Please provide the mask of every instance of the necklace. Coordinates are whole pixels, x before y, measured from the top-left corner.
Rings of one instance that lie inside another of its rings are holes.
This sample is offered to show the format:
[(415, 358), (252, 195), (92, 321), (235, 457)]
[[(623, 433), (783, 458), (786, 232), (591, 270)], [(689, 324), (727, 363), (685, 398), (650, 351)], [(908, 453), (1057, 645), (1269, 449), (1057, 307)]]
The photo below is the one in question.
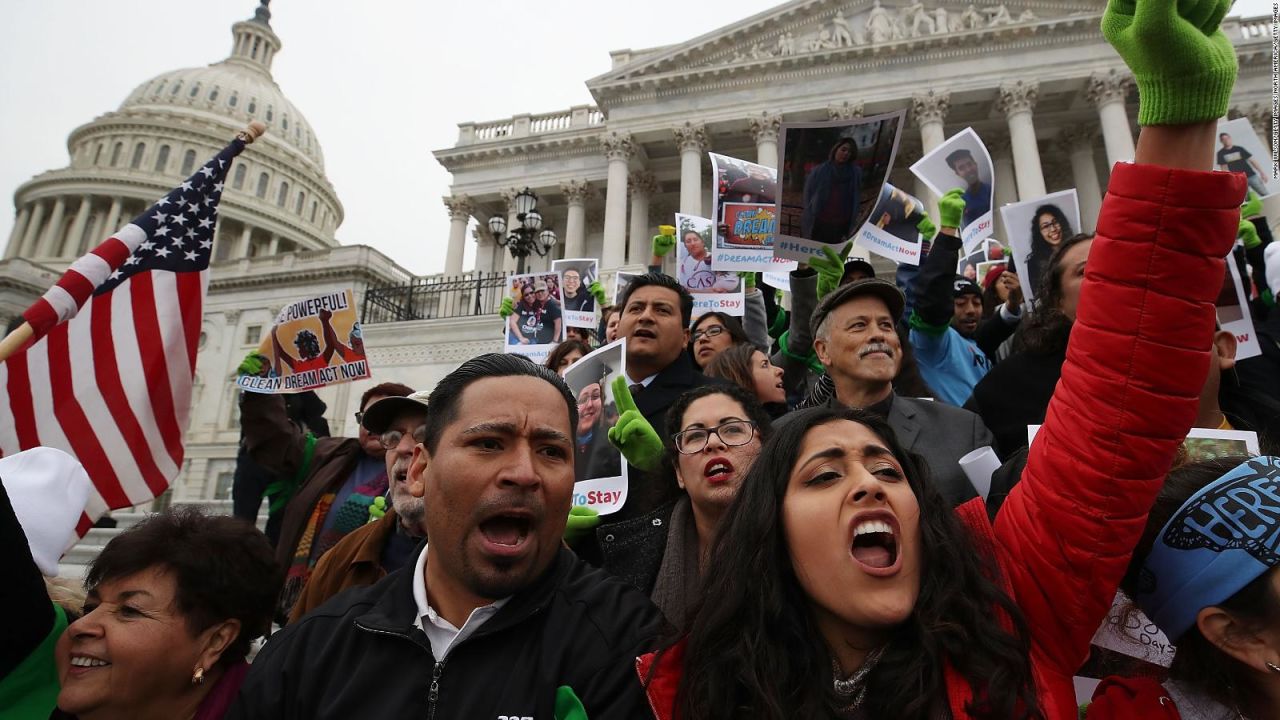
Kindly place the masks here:
[(833, 689), (838, 696), (852, 699), (851, 709), (859, 707), (865, 698), (866, 691), (865, 682), (866, 677), (879, 661), (885, 648), (881, 647), (869, 653), (861, 667), (847, 678), (840, 678), (841, 669), (837, 660), (833, 656)]

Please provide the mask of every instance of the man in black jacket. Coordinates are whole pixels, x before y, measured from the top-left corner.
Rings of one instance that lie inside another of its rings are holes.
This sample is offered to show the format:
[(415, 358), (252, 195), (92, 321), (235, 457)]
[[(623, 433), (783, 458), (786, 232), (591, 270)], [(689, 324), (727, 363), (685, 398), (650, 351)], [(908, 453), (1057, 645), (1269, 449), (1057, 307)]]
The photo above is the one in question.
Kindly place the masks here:
[(425, 500), (428, 541), (413, 563), (370, 587), (344, 592), (272, 638), (255, 661), (228, 719), (390, 717), (439, 718), (554, 718), (557, 702), (580, 702), (589, 718), (638, 717), (648, 708), (633, 663), (659, 633), (661, 616), (644, 595), (589, 568), (560, 544), (571, 501), (576, 402), (559, 376), (518, 356), (490, 354), (474, 358), (442, 380), (430, 396), (425, 443), (416, 447), (409, 471), (409, 491)]

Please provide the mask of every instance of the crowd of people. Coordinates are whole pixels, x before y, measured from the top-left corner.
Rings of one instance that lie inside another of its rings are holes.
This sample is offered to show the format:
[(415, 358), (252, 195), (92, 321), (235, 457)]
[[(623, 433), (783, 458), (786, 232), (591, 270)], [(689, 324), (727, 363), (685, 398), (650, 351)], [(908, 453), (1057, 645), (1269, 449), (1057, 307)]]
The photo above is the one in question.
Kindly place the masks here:
[[(49, 490), (86, 483), (74, 460), (51, 450), (0, 459), (0, 557), (12, 630), (0, 646), (0, 715), (18, 717), (260, 719), (378, 717), (617, 718), (1064, 719), (1280, 717), (1280, 464), (1275, 445), (1280, 417), (1280, 312), (1273, 307), (1280, 257), (1244, 172), (1215, 171), (1216, 122), (1230, 97), (1236, 62), (1218, 26), (1228, 1), (1110, 3), (1102, 28), (1139, 83), (1141, 132), (1134, 162), (1115, 165), (1094, 234), (1077, 234), (1052, 210), (1038, 211), (1032, 231), (1044, 240), (1033, 280), (1004, 267), (977, 283), (958, 274), (960, 231), (981, 195), (972, 182), (941, 197), (938, 217), (918, 221), (930, 249), (918, 269), (887, 279), (837, 245), (791, 273), (789, 312), (758, 277), (744, 278), (748, 308), (742, 319), (714, 311), (693, 317), (693, 296), (659, 266), (675, 238), (654, 238), (655, 265), (605, 307), (600, 288), (565, 274), (565, 303), (598, 301), (601, 327), (561, 342), (541, 365), (515, 353), (478, 355), (427, 390), (384, 381), (360, 397), (357, 438), (330, 437), (315, 397), (244, 394), (241, 404), (244, 509), (266, 494), (272, 509), (269, 535), (243, 520), (188, 509), (158, 513), (118, 535), (100, 552), (79, 589), (51, 580), (67, 537), (48, 528), (78, 520), (81, 507), (47, 512)], [(1091, 656), (1091, 642), (1121, 597), (1124, 613), (1142, 613), (1177, 646), (1171, 668)], [(1236, 337), (1216, 324), (1214, 302), (1223, 286), (1225, 260), (1244, 264), (1262, 355), (1236, 361)], [(627, 464), (628, 491), (621, 509), (604, 516), (575, 500), (575, 482), (604, 437)], [(1193, 427), (1256, 431), (1262, 455), (1189, 458), (1183, 442)], [(625, 375), (572, 391), (562, 376), (579, 358), (625, 337)], [(1002, 465), (978, 484), (961, 459), (991, 447)], [(1073, 680), (1087, 666), (1105, 665), (1105, 676), (1082, 709)], [(532, 286), (520, 301), (533, 309), (545, 287)], [(250, 664), (253, 640), (271, 634)]]

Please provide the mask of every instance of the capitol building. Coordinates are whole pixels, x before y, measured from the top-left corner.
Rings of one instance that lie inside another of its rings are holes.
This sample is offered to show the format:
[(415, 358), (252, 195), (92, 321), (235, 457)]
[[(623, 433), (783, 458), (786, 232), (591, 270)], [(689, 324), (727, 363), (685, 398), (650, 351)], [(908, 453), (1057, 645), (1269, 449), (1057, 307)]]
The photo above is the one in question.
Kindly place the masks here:
[[(953, 133), (971, 126), (990, 148), (997, 176), (996, 205), (1076, 188), (1085, 230), (1092, 230), (1113, 162), (1133, 159), (1138, 98), (1131, 77), (1099, 31), (1103, 0), (982, 0), (794, 0), (703, 35), (665, 46), (612, 51), (609, 71), (584, 81), (594, 104), (476, 123), (460, 116), (456, 143), (433, 153), (453, 179), (427, 245), (445, 249), (445, 273), (417, 278), (371, 246), (337, 244), (334, 233), (344, 219), (343, 206), (326, 174), (321, 140), (272, 78), (272, 60), (282, 48), (264, 4), (251, 18), (233, 25), (230, 56), (209, 66), (165, 72), (140, 84), (118, 107), (71, 131), (68, 166), (35, 175), (15, 192), (15, 223), (0, 264), (0, 321), (7, 323), (44, 291), (70, 263), (169, 190), (253, 119), (271, 129), (233, 164), (221, 203), (184, 465), (171, 493), (176, 501), (228, 498), (239, 435), (234, 368), (257, 345), (279, 308), (300, 297), (351, 286), (361, 310), (373, 379), (428, 388), (465, 358), (502, 347), (495, 313), (503, 290), (502, 274), (514, 271), (517, 263), (486, 231), (489, 217), (501, 214), (514, 226), (514, 195), (526, 186), (537, 193), (541, 215), (561, 239), (547, 258), (530, 257), (531, 268), (544, 269), (556, 257), (600, 257), (606, 275), (647, 263), (651, 236), (677, 212), (704, 216), (711, 208), (710, 152), (774, 165), (781, 124), (869, 116), (906, 109), (907, 119), (890, 182), (929, 198), (906, 168)], [(1271, 136), (1270, 17), (1228, 18), (1222, 28), (1236, 47), (1240, 69), (1230, 116), (1248, 118), (1265, 143)], [(321, 390), (334, 434), (355, 433), (353, 411), (369, 380)], [(476, 243), (474, 268), (462, 266), (468, 242)]]

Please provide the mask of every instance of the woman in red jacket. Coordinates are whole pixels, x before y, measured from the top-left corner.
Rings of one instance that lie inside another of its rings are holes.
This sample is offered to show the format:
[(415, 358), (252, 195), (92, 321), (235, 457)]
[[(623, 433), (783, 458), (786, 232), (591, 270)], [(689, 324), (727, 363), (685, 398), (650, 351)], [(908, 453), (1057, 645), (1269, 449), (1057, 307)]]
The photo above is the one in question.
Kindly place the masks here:
[(1100, 217), (1061, 379), (1019, 483), (991, 527), (979, 499), (949, 513), (887, 427), (858, 412), (818, 411), (793, 418), (766, 444), (717, 536), (703, 597), (686, 639), (664, 653), (642, 657), (638, 666), (658, 718), (707, 718), (1075, 718), (1076, 708), (1071, 677), (1087, 656), (1091, 635), (1104, 618), (1180, 442), (1194, 421), (1214, 324), (1213, 302), (1234, 237), (1245, 186), (1243, 176), (1209, 172), (1216, 118), (1225, 112), (1235, 74), (1235, 53), (1218, 26), (1229, 1), (1112, 0), (1103, 21), (1104, 32), (1135, 73), (1142, 101), (1136, 165), (1117, 164)]

